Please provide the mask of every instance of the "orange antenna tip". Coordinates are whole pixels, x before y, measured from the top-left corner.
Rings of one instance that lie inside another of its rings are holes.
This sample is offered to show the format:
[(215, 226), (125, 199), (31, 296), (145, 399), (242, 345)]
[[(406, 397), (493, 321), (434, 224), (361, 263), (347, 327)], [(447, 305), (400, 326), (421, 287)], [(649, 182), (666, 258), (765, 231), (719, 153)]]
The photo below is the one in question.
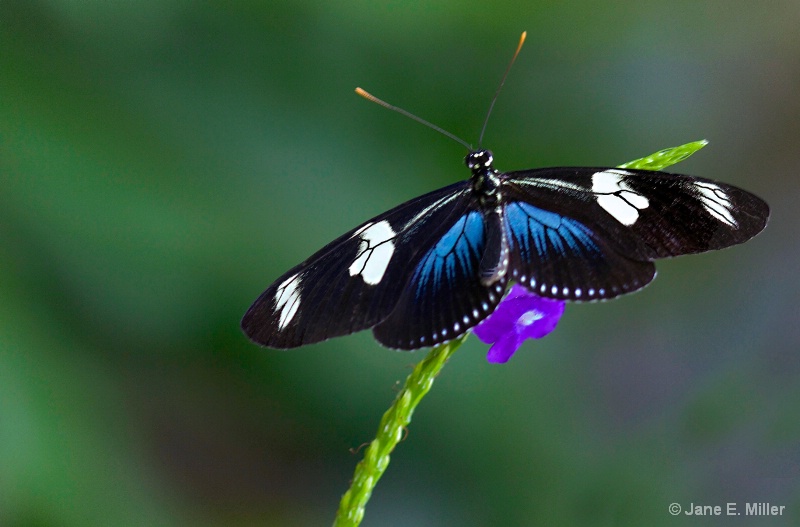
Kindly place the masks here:
[(482, 145), (482, 141), (485, 133), (489, 118), (501, 90), (504, 85), (511, 68), (515, 61), (523, 45), (527, 35), (527, 31), (523, 31), (520, 38), (518, 45), (503, 75), (496, 91), (493, 97), (484, 121), (479, 137), (478, 146)]
[(519, 51), (521, 48), (526, 38), (527, 34), (526, 30), (525, 32), (524, 30), (521, 35), (519, 43), (517, 49), (517, 53), (519, 53)]

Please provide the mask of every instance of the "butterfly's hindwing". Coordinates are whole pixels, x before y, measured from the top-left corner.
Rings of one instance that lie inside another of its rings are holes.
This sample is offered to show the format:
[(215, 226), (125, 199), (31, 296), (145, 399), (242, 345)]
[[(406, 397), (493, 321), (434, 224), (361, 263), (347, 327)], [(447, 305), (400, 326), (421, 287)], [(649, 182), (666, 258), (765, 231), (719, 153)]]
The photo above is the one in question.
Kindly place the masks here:
[(650, 262), (633, 260), (622, 255), (615, 243), (574, 218), (540, 208), (523, 201), (512, 201), (505, 206), (504, 221), (508, 233), (512, 275), (513, 279), (523, 284), (539, 296), (558, 299), (585, 301), (609, 298), (637, 290), (651, 281), (655, 275), (654, 265)]
[(256, 343), (275, 348), (292, 348), (373, 327), (390, 313), (400, 296), (414, 259), (446, 227), (446, 220), (469, 195), (466, 183), (462, 182), (438, 190), (405, 203), (369, 221), (341, 236), (275, 281), (256, 301), (242, 319), (242, 330)]
[(499, 277), (490, 284), (481, 279), (481, 268), (485, 266), (493, 269), (498, 267), (497, 262), (487, 264), (483, 261), (487, 255), (487, 239), (493, 238), (490, 233), (500, 232), (501, 226), (496, 215), (484, 213), (473, 206), (461, 211), (447, 223), (448, 229), (420, 255), (392, 314), (372, 329), (377, 340), (388, 347), (406, 349), (435, 345), (453, 339), (477, 324), (492, 312), (502, 297), (506, 286), (506, 277)]

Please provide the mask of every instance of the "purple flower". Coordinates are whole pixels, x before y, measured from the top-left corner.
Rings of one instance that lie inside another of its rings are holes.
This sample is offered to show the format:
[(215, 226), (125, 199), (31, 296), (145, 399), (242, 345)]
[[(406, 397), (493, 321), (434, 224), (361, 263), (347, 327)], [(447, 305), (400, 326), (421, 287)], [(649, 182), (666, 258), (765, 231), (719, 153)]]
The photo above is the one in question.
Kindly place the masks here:
[(564, 311), (565, 302), (538, 297), (520, 285), (514, 285), (492, 314), (473, 329), (481, 341), (492, 344), (487, 355), (487, 360), (492, 363), (506, 363), (525, 339), (541, 338), (553, 331)]

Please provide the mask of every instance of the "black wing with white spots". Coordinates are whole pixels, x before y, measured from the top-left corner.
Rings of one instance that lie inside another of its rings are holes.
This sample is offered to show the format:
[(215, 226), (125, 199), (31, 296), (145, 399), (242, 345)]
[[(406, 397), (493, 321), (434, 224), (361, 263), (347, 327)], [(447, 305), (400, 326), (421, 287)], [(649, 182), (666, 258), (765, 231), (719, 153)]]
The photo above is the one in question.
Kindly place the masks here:
[(510, 239), (512, 279), (519, 281), (541, 296), (574, 301), (606, 299), (637, 290), (649, 283), (655, 276), (654, 259), (721, 249), (749, 240), (765, 227), (770, 210), (763, 200), (734, 186), (701, 178), (669, 173), (627, 169), (578, 167), (539, 169), (502, 174), (506, 226)]
[[(255, 301), (242, 319), (242, 328), (249, 338), (258, 344), (280, 349), (297, 347), (373, 327), (388, 317), (403, 294), (416, 262), (449, 231), (460, 212), (465, 213), (471, 199), (467, 183), (463, 181), (407, 202), (367, 222), (343, 235), (279, 278)], [(411, 346), (411, 339), (398, 339), (397, 331), (388, 333), (386, 345), (405, 348)], [(436, 297), (435, 301), (446, 306), (450, 299)], [(442, 328), (429, 327), (427, 331), (431, 336)], [(419, 334), (415, 347), (426, 346), (419, 342), (425, 335)]]

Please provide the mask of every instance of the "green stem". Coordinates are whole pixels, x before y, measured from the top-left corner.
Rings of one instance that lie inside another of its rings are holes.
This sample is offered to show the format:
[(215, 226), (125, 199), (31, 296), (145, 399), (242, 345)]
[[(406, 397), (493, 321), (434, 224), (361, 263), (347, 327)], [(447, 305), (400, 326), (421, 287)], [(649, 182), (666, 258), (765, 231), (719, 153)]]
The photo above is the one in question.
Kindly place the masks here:
[(460, 347), (466, 336), (433, 348), (426, 357), (415, 367), (391, 406), (382, 417), (376, 436), (365, 451), (364, 458), (357, 464), (350, 488), (343, 496), (334, 523), (334, 527), (355, 527), (360, 524), (364, 516), (366, 505), (375, 486), (389, 464), (390, 455), (399, 441), (404, 438), (406, 426), (410, 423), (414, 409), (431, 388), (435, 378), (449, 358)]

